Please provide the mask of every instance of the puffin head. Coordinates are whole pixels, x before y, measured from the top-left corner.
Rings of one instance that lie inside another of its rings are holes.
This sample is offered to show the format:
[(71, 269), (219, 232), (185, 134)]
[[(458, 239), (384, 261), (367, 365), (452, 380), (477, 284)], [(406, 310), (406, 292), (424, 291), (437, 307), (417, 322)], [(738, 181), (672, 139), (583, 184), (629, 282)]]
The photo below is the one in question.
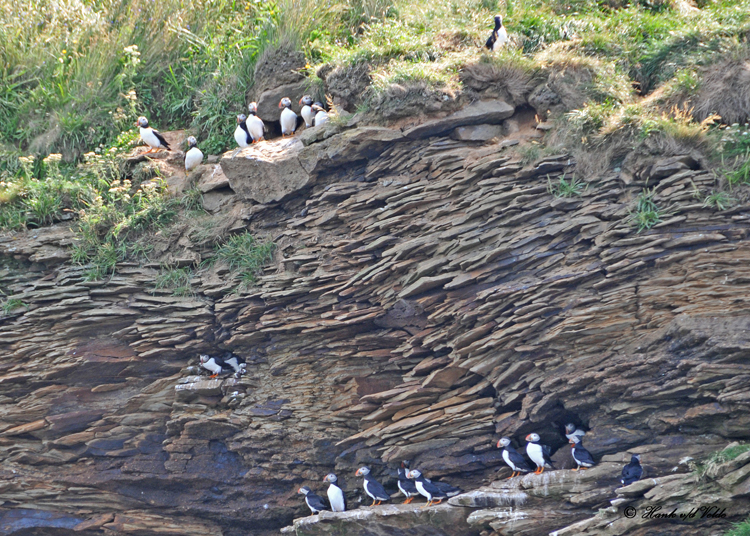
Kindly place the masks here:
[(365, 476), (369, 474), (371, 469), (367, 468), (369, 467), (363, 466), (356, 471), (355, 476)]
[(240, 124), (245, 123), (247, 118), (244, 114), (239, 114), (237, 117), (237, 123)]
[(540, 441), (540, 437), (539, 435), (535, 433), (530, 433), (532, 434), (528, 434), (525, 439), (528, 442), (536, 442)]
[(331, 473), (324, 478), (323, 482), (327, 482), (335, 484), (337, 481), (337, 477), (335, 474)]
[(574, 424), (570, 423), (565, 425), (565, 430), (566, 434), (570, 434), (574, 432), (576, 430), (576, 426)]
[(135, 124), (135, 125), (140, 127), (143, 128), (148, 128), (148, 121), (146, 117), (142, 116), (141, 117), (140, 116)]
[(292, 104), (291, 100), (287, 97), (285, 97), (281, 99), (279, 104), (279, 108), (291, 108)]
[(248, 105), (249, 113), (252, 115), (256, 115), (257, 113), (257, 104), (256, 102), (252, 102)]
[(419, 470), (415, 469), (407, 472), (407, 477), (411, 479), (416, 479), (420, 477), (421, 476), (421, 472)]
[(403, 460), (401, 463), (401, 467), (407, 469), (409, 469), (410, 465), (410, 461), (408, 460)]
[(322, 104), (322, 103), (317, 102), (312, 105), (312, 110), (317, 111), (315, 112), (325, 111), (325, 109)]
[(205, 364), (203, 363), (207, 363), (210, 358), (208, 355), (203, 354), (201, 355), (200, 356), (200, 363)]
[(641, 455), (632, 455), (631, 459), (631, 463), (636, 462), (640, 463), (641, 457)]
[(307, 486), (303, 486), (298, 489), (297, 493), (306, 495), (311, 492), (311, 489)]
[(502, 16), (500, 15), (496, 15), (494, 18), (496, 26), (501, 27), (502, 25)]
[(497, 444), (497, 448), (500, 448), (505, 447), (511, 444), (511, 440), (506, 437), (504, 437), (499, 440)]
[(194, 136), (190, 136), (187, 140), (188, 145), (191, 149), (192, 148), (197, 146), (197, 140)]
[(299, 104), (303, 106), (305, 105), (309, 106), (312, 105), (313, 101), (312, 97), (309, 95), (305, 95), (300, 99)]

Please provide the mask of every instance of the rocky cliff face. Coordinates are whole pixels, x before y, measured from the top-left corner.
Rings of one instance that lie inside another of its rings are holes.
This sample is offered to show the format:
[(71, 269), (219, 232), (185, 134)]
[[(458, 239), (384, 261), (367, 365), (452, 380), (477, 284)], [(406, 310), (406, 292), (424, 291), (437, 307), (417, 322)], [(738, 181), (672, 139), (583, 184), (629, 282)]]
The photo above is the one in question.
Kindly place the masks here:
[[(426, 473), (471, 489), (488, 484), (502, 464), (494, 444), (501, 434), (519, 439), (533, 431), (556, 450), (557, 467), (570, 467), (570, 454), (560, 429), (569, 420), (588, 429), (586, 445), (596, 458), (608, 460), (588, 481), (585, 494), (541, 494), (536, 512), (546, 511), (545, 523), (506, 525), (487, 515), (470, 531), (495, 530), (502, 534), (544, 534), (587, 518), (595, 520), (569, 533), (604, 534), (604, 517), (591, 517), (613, 497), (617, 474), (628, 453), (642, 453), (648, 478), (671, 474), (692, 490), (687, 458), (699, 459), (748, 434), (750, 319), (744, 310), (750, 285), (750, 209), (745, 205), (721, 212), (702, 206), (693, 193), (710, 191), (715, 178), (691, 155), (643, 160), (591, 180), (580, 196), (556, 198), (548, 186), (577, 165), (567, 154), (553, 155), (524, 166), (507, 148), (537, 133), (518, 128), (527, 112), (493, 100), (406, 130), (327, 126), (290, 141), (272, 141), (203, 167), (195, 178), (215, 224), (227, 233), (247, 229), (278, 244), (276, 257), (255, 286), (236, 292), (227, 266), (217, 265), (192, 279), (195, 296), (181, 299), (152, 288), (158, 265), (122, 265), (108, 281), (85, 281), (82, 269), (66, 262), (73, 233), (63, 225), (0, 237), (0, 285), (27, 305), (0, 318), (0, 534), (102, 534), (269, 535), (307, 511), (295, 492), (303, 482), (322, 490), (322, 476), (335, 469), (355, 506), (361, 497), (354, 469), (368, 463), (378, 478), (395, 491), (394, 463), (408, 457)], [(248, 360), (248, 374), (239, 380), (199, 377), (197, 355), (230, 349)], [(174, 263), (200, 261), (208, 250), (185, 224), (154, 237)], [(634, 199), (647, 185), (668, 216), (653, 229), (637, 234), (630, 221)], [(746, 495), (743, 464), (726, 492), (736, 500)], [(510, 136), (479, 144), (467, 134), (498, 129)], [(718, 530), (745, 515), (739, 508), (711, 525)]]

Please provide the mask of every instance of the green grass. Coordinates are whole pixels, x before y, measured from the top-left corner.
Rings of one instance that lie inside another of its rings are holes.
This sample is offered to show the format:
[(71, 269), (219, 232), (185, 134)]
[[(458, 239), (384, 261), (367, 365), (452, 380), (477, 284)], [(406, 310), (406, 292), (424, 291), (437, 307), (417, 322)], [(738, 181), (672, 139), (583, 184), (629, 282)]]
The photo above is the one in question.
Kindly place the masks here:
[(750, 517), (748, 519), (742, 522), (733, 524), (731, 529), (723, 534), (726, 536), (750, 536)]
[(737, 444), (716, 452), (707, 457), (703, 462), (694, 464), (694, 473), (700, 478), (712, 478), (716, 476), (718, 467), (727, 462), (735, 459), (741, 455), (750, 451), (750, 444)]
[(709, 208), (715, 208), (721, 211), (725, 210), (731, 207), (736, 201), (735, 199), (731, 197), (725, 192), (719, 191), (715, 191), (707, 196), (704, 201), (703, 206)]
[(215, 259), (227, 263), (230, 269), (238, 274), (241, 282), (241, 287), (246, 287), (254, 284), (258, 275), (266, 264), (271, 259), (276, 247), (273, 242), (259, 242), (249, 233), (231, 236), (226, 242), (217, 248)]
[(14, 298), (9, 298), (0, 303), (0, 308), (5, 316), (12, 314), (16, 310), (22, 307), (28, 307), (22, 300)]
[(162, 266), (161, 270), (154, 282), (154, 288), (158, 290), (170, 290), (172, 296), (185, 297), (195, 296), (195, 293), (190, 282), (193, 276), (193, 270), (187, 267), (179, 268), (175, 268), (167, 266)]
[(548, 184), (548, 192), (555, 197), (566, 197), (580, 196), (585, 187), (585, 183), (573, 177), (567, 180), (564, 173), (555, 183), (547, 176)]
[(653, 200), (654, 191), (645, 189), (638, 196), (634, 210), (631, 211), (631, 222), (633, 226), (637, 228), (638, 234), (644, 230), (650, 229), (661, 221), (661, 210)]

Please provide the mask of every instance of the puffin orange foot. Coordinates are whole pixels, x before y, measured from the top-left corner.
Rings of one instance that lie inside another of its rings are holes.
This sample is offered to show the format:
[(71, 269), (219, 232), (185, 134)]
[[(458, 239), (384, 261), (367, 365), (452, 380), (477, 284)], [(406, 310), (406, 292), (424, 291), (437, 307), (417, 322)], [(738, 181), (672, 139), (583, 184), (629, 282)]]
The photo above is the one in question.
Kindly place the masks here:
[(573, 471), (577, 471), (581, 468), (579, 467), (576, 468), (571, 470)]

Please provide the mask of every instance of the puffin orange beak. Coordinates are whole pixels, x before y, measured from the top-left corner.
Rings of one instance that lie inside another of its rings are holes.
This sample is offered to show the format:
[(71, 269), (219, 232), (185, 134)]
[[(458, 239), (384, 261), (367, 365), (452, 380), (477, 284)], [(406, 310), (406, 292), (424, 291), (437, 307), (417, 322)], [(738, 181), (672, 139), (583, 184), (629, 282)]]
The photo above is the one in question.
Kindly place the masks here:
[(500, 448), (501, 446), (500, 440), (498, 440), (497, 444), (497, 448)]
[(283, 108), (284, 107), (282, 103), (283, 102), (280, 102), (278, 107), (281, 108)]
[(525, 439), (526, 441), (530, 441), (531, 434), (527, 435)]
[(355, 472), (355, 476), (360, 476), (360, 471), (359, 469)]

